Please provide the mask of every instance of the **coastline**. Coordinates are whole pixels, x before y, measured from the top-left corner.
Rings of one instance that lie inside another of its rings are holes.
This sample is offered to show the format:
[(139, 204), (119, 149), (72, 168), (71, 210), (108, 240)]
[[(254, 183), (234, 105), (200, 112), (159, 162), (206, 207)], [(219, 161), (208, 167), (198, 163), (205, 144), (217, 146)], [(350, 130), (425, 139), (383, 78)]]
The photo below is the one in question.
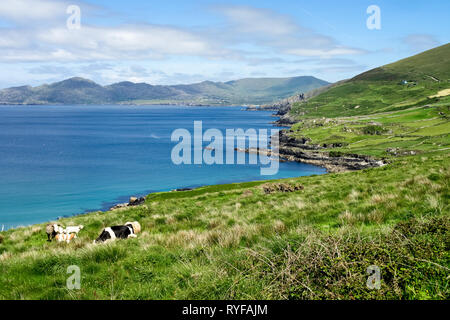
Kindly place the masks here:
[[(282, 106), (278, 109), (273, 105), (266, 108), (246, 109), (249, 111), (278, 111), (271, 116), (279, 118), (271, 124), (285, 129), (280, 129), (279, 144), (279, 149), (278, 154), (273, 154), (283, 161), (297, 162), (310, 164), (326, 168), (328, 173), (344, 172), (379, 167), (386, 165), (386, 161), (372, 157), (363, 155), (342, 153), (338, 151), (322, 151), (331, 146), (323, 146), (316, 144), (312, 144), (310, 140), (306, 138), (298, 139), (288, 136), (287, 131), (296, 121), (289, 116), (288, 112), (290, 108), (290, 103)], [(247, 148), (248, 149), (236, 151), (251, 153), (262, 153), (271, 156), (270, 150), (254, 150)], [(340, 147), (338, 145), (330, 147)]]
[(226, 103), (208, 104), (189, 102), (158, 102), (150, 103), (148, 102), (144, 103), (128, 102), (94, 103), (66, 104), (56, 103), (12, 103), (0, 102), (0, 106), (176, 106), (199, 107), (239, 107), (248, 108), (244, 111), (278, 111), (274, 109), (261, 110), (253, 109), (258, 107), (260, 105), (242, 104)]
[[(310, 139), (306, 138), (297, 139), (288, 135), (288, 131), (297, 121), (289, 113), (294, 103), (307, 100), (320, 93), (327, 88), (335, 86), (332, 84), (323, 88), (314, 90), (303, 95), (297, 95), (280, 101), (274, 104), (265, 105), (253, 108), (246, 108), (250, 111), (274, 111), (272, 116), (279, 118), (271, 123), (274, 125), (285, 129), (280, 129), (278, 157), (284, 161), (300, 162), (320, 166), (326, 168), (329, 173), (345, 172), (383, 166), (388, 163), (382, 159), (377, 159), (373, 157), (356, 154), (350, 154), (337, 151), (324, 151), (330, 147), (340, 147), (340, 145), (325, 145), (313, 144)], [(242, 150), (246, 153), (250, 150)]]
[[(327, 173), (344, 172), (382, 166), (384, 162), (370, 157), (358, 155), (343, 155), (320, 151), (324, 147), (308, 144), (307, 140), (297, 140), (287, 136), (286, 133), (290, 126), (284, 123), (281, 118), (279, 112), (273, 112), (272, 117), (279, 118), (274, 121), (268, 122), (275, 126), (280, 127), (280, 141), (279, 156), (280, 162), (294, 162), (303, 163), (325, 168)], [(114, 200), (108, 201), (101, 201), (98, 207), (89, 208), (77, 213), (62, 215), (48, 221), (56, 221), (62, 219), (74, 217), (94, 212), (100, 212), (104, 213), (117, 208), (128, 206), (129, 202), (124, 202), (133, 197), (146, 197), (155, 193), (185, 191), (188, 189), (192, 190), (207, 186), (221, 185), (221, 183), (212, 183), (214, 184), (190, 185), (180, 185), (173, 189), (161, 190), (150, 190), (140, 193), (124, 195), (118, 197)], [(223, 182), (223, 184), (228, 184), (259, 181), (266, 181), (277, 180), (279, 179), (270, 179)], [(36, 222), (36, 223), (16, 225), (8, 227), (6, 230), (15, 229), (45, 222)], [(255, 152), (254, 150), (235, 150), (239, 152)], [(271, 151), (265, 151), (269, 156)], [(250, 112), (255, 110), (243, 109)], [(270, 111), (265, 109), (256, 111)], [(265, 152), (260, 150), (256, 152)], [(240, 106), (245, 108), (247, 106)]]
[[(263, 177), (259, 178), (253, 177), (247, 177), (247, 180), (240, 180), (239, 175), (232, 181), (220, 180), (222, 181), (214, 181), (210, 184), (206, 183), (196, 184), (190, 184), (188, 180), (185, 184), (171, 186), (170, 188), (164, 189), (153, 188), (149, 190), (150, 189), (143, 188), (141, 192), (137, 192), (132, 194), (128, 193), (124, 193), (104, 202), (104, 198), (98, 198), (98, 203), (90, 206), (81, 207), (80, 210), (75, 210), (54, 215), (53, 217), (49, 215), (43, 219), (29, 219), (33, 221), (27, 222), (9, 223), (5, 221), (5, 225), (4, 230), (18, 229), (52, 221), (56, 221), (96, 212), (107, 212), (118, 205), (122, 205), (132, 197), (146, 197), (158, 193), (181, 191), (188, 189), (192, 190), (204, 187), (209, 187), (219, 185), (224, 185), (238, 183), (254, 182), (263, 181), (277, 180), (281, 178)], [(265, 122), (269, 126), (273, 126), (273, 122), (272, 117), (277, 117), (275, 112), (270, 115)], [(298, 168), (299, 172), (294, 171), (292, 178), (301, 176), (302, 170)], [(241, 111), (245, 111), (246, 106), (241, 106)], [(324, 170), (320, 174), (328, 173)], [(0, 231), (2, 227), (2, 223), (0, 223)], [(245, 179), (245, 177), (241, 177), (241, 179)], [(313, 165), (318, 166), (314, 164), (310, 163)]]
[[(245, 183), (256, 183), (260, 182), (261, 184), (273, 181), (288, 179), (293, 179), (291, 178), (279, 178), (275, 179), (249, 180), (232, 182), (198, 185), (180, 186), (174, 189), (169, 190), (153, 191), (128, 195), (118, 196), (115, 201), (102, 202), (98, 209), (86, 209), (85, 211), (68, 215), (59, 216), (51, 220), (27, 224), (22, 224), (4, 229), (4, 225), (0, 225), (0, 232), (4, 231), (16, 230), (21, 228), (25, 228), (37, 225), (51, 223), (63, 219), (67, 219), (81, 216), (94, 213), (98, 213), (105, 214), (120, 209), (137, 206), (144, 204), (145, 202), (137, 204), (132, 204), (131, 201), (123, 202), (127, 199), (135, 198), (139, 199), (158, 194), (165, 193), (174, 193), (194, 191), (202, 188)], [(324, 174), (330, 173), (328, 170)], [(302, 176), (292, 177), (297, 178)], [(291, 162), (297, 162), (296, 160)]]
[[(324, 174), (331, 173), (344, 172), (376, 167), (386, 165), (383, 161), (374, 159), (370, 157), (355, 154), (351, 155), (346, 155), (332, 154), (332, 152), (321, 152), (322, 147), (310, 144), (305, 140), (297, 140), (286, 135), (286, 130), (290, 127), (282, 122), (280, 116), (275, 111), (271, 116), (279, 118), (275, 121), (271, 122), (273, 126), (283, 127), (284, 130), (280, 128), (280, 139), (279, 156), (280, 162), (295, 162), (309, 164), (327, 169)], [(216, 183), (209, 185), (181, 185), (172, 190), (149, 191), (145, 191), (141, 193), (124, 195), (118, 197), (112, 201), (103, 201), (98, 208), (87, 209), (81, 212), (67, 215), (59, 216), (45, 222), (41, 222), (24, 225), (19, 225), (7, 228), (6, 230), (16, 229), (42, 223), (46, 223), (96, 212), (105, 213), (120, 208), (131, 206), (130, 202), (124, 202), (133, 197), (146, 197), (153, 194), (168, 192), (177, 192), (190, 190), (194, 190), (199, 188), (220, 185)], [(245, 149), (239, 151), (236, 147), (236, 151), (249, 153), (256, 152), (264, 152), (269, 156), (271, 151)], [(222, 184), (244, 183), (246, 182), (280, 180), (278, 179), (263, 179), (261, 180), (255, 180), (231, 182), (227, 182)], [(251, 112), (255, 110), (243, 110)], [(268, 110), (256, 110), (259, 111), (270, 111)]]
[[(289, 137), (285, 134), (286, 130), (280, 129), (280, 136), (279, 159), (280, 162), (296, 162), (314, 165), (325, 168), (327, 172), (323, 174), (353, 171), (379, 167), (386, 165), (385, 161), (376, 159), (372, 157), (355, 154), (334, 154), (331, 152), (320, 152), (319, 150), (325, 148), (317, 145), (309, 145), (307, 140), (299, 140)], [(146, 197), (153, 194), (165, 192), (177, 192), (190, 191), (204, 187), (216, 186), (222, 184), (212, 184), (210, 185), (197, 185), (179, 186), (175, 189), (170, 190), (150, 192), (136, 195), (122, 196), (118, 199), (125, 199), (135, 197)], [(116, 201), (118, 202), (103, 202), (103, 206), (98, 210), (87, 210), (82, 213), (71, 215), (76, 216), (86, 214), (92, 212), (106, 212), (134, 205), (129, 202), (128, 203)], [(279, 113), (275, 113), (276, 109), (272, 110), (264, 109), (250, 109), (248, 108), (243, 111), (275, 111), (271, 116), (279, 119), (270, 123), (274, 126), (287, 129), (291, 126), (283, 123)], [(235, 148), (236, 152), (255, 153), (264, 153), (268, 156), (272, 155), (269, 150), (253, 150), (249, 148), (242, 150)], [(264, 179), (262, 180), (255, 180), (224, 183), (228, 184), (261, 181), (265, 181), (278, 180), (280, 179)]]
[(280, 132), (280, 137), (279, 156), (289, 161), (293, 161), (311, 164), (325, 167), (329, 173), (345, 172), (385, 166), (386, 162), (369, 156), (354, 154), (347, 154), (337, 151), (320, 151), (327, 148), (319, 145), (311, 144), (309, 140), (304, 138), (299, 140), (286, 135), (286, 131), (282, 130)]

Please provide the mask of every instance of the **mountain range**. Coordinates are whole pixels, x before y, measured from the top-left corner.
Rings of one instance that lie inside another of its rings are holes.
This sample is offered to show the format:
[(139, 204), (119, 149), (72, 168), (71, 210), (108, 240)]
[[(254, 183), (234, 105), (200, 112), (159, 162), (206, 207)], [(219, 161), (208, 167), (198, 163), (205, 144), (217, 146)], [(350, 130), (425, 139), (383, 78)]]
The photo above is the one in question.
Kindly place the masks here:
[(271, 103), (280, 99), (286, 98), (295, 94), (309, 91), (329, 84), (329, 83), (311, 76), (301, 76), (285, 78), (249, 78), (225, 82), (218, 82), (206, 81), (194, 84), (178, 85), (153, 85), (145, 83), (135, 83), (127, 81), (104, 86), (87, 79), (75, 77), (59, 82), (34, 87), (28, 86), (14, 87), (0, 90), (0, 104), (179, 104), (202, 105), (227, 105), (260, 104)]

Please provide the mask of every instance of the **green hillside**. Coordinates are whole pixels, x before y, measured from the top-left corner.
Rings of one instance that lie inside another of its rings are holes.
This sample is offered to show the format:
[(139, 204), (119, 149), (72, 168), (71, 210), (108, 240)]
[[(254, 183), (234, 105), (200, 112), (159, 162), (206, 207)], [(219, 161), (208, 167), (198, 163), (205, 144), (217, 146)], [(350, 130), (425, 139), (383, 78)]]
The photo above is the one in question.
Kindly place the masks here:
[(435, 79), (441, 81), (450, 81), (449, 77), (450, 71), (450, 43), (442, 46), (432, 49), (408, 58), (375, 69), (362, 74), (354, 78), (356, 80), (384, 80), (389, 79), (398, 80), (407, 80), (426, 81)]
[[(250, 91), (253, 95), (258, 97), (256, 103), (251, 97), (247, 97), (248, 103), (259, 104), (263, 102), (265, 96), (277, 97), (273, 101), (285, 98), (291, 96), (296, 93), (308, 92), (309, 91), (323, 86), (328, 84), (328, 82), (308, 77), (295, 77), (293, 78), (268, 78), (252, 79), (250, 78), (227, 82), (224, 84), (233, 89), (231, 89), (233, 93), (239, 96), (247, 96)], [(302, 90), (298, 90), (298, 88), (302, 88)]]
[(292, 126), (289, 135), (298, 138), (307, 138), (312, 145), (325, 146), (322, 151), (337, 154), (360, 154), (374, 156), (380, 158), (389, 158), (394, 154), (404, 155), (419, 154), (436, 150), (443, 150), (450, 149), (450, 123), (449, 118), (450, 96), (443, 98), (438, 102), (425, 106), (421, 106), (395, 111), (350, 117), (327, 119), (303, 119)]
[(321, 94), (305, 102), (295, 104), (290, 112), (293, 116), (299, 118), (334, 117), (360, 115), (404, 109), (412, 106), (428, 104), (438, 100), (429, 97), (442, 90), (450, 88), (450, 43), (442, 46), (403, 60), (366, 72), (335, 86)]
[[(295, 105), (292, 111), (299, 119), (287, 133), (298, 143), (282, 147), (300, 150), (299, 154), (317, 152), (324, 156), (345, 159), (346, 154), (367, 155), (384, 161), (384, 165), (369, 169), (271, 181), (262, 181), (203, 187), (189, 191), (156, 193), (148, 195), (144, 204), (105, 212), (95, 212), (59, 220), (64, 225), (85, 225), (79, 237), (69, 244), (46, 241), (45, 224), (41, 224), (0, 232), (0, 299), (434, 299), (449, 300), (450, 242), (450, 97), (442, 92), (440, 97), (426, 98), (448, 87), (449, 71), (439, 71), (437, 65), (447, 65), (445, 54), (449, 49), (448, 45), (369, 72), (329, 89), (305, 103)], [(143, 232), (136, 238), (100, 245), (91, 244), (103, 228), (133, 220), (141, 222)], [(70, 290), (66, 288), (67, 266), (79, 265), (81, 273), (81, 290)], [(368, 269), (371, 265), (380, 269), (380, 285), (378, 289), (368, 287)], [(408, 74), (417, 84), (409, 87), (397, 82)], [(354, 99), (360, 104), (359, 108), (341, 107)], [(425, 63), (410, 71), (410, 64), (418, 64)]]
[[(103, 213), (97, 212), (58, 221), (65, 225), (85, 225), (78, 239), (69, 244), (46, 242), (45, 223), (0, 233), (0, 299), (449, 299), (448, 276), (450, 265), (449, 171), (450, 165), (448, 153), (425, 152), (419, 156), (403, 157), (384, 167), (360, 171), (283, 180), (278, 182), (293, 186), (302, 185), (303, 191), (266, 193), (262, 182), (256, 182), (207, 187), (192, 191), (162, 193), (149, 195), (144, 205)], [(139, 220), (144, 230), (137, 238), (101, 245), (91, 244), (104, 227), (130, 221)], [(78, 265), (81, 271), (81, 290), (67, 290), (67, 266)], [(372, 265), (380, 266), (382, 280), (380, 291), (367, 288), (367, 268)]]

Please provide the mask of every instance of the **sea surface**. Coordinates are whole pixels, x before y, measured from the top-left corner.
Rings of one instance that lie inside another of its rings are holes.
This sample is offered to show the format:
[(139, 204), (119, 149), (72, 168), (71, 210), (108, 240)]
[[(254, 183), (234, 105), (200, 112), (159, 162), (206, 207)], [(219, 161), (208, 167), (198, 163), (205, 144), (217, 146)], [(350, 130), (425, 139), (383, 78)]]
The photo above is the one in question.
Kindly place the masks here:
[(135, 195), (139, 196), (158, 191), (166, 191), (178, 188), (258, 180), (293, 177), (326, 173), (324, 168), (306, 164), (282, 162), (277, 175), (264, 177), (260, 173), (260, 165), (176, 165), (172, 163), (171, 152), (176, 143), (171, 141), (171, 133), (178, 128), (184, 128), (192, 132), (194, 121), (203, 121), (203, 129), (216, 128), (225, 133), (225, 129), (247, 128), (264, 129), (274, 129), (272, 112), (258, 112), (244, 111), (242, 107), (131, 106), (0, 106), (0, 229), (44, 222), (89, 211), (104, 210), (119, 202), (127, 202), (129, 196)]

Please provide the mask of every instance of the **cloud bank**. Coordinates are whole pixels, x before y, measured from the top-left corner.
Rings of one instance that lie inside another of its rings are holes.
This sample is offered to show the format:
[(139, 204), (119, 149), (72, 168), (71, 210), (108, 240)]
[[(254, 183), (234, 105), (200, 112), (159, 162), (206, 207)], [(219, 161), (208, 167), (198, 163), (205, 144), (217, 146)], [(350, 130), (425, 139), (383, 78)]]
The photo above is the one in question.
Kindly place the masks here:
[[(208, 79), (214, 80), (222, 76), (224, 81), (234, 76), (264, 75), (271, 68), (278, 70), (298, 70), (298, 58), (307, 58), (322, 61), (331, 61), (334, 66), (328, 70), (344, 70), (345, 64), (341, 65), (338, 58), (344, 60), (367, 53), (363, 50), (343, 45), (333, 38), (305, 27), (289, 15), (279, 13), (273, 10), (248, 6), (228, 5), (212, 6), (210, 13), (216, 16), (219, 23), (197, 28), (145, 23), (137, 24), (120, 24), (113, 19), (107, 24), (85, 22), (84, 16), (104, 10), (82, 1), (32, 0), (1, 0), (0, 8), (0, 31), (0, 64), (32, 64), (25, 70), (37, 80), (46, 77), (49, 81), (61, 77), (84, 75), (102, 83), (122, 80), (141, 81), (163, 81), (186, 82), (205, 79), (204, 73)], [(82, 14), (81, 28), (73, 30), (67, 28), (66, 21), (69, 16), (66, 11), (67, 7), (73, 4), (80, 6)], [(162, 65), (160, 69), (144, 67), (137, 69), (136, 65), (155, 63)], [(170, 62), (183, 70), (161, 70)], [(294, 65), (283, 69), (275, 66)], [(318, 68), (310, 68), (311, 72), (317, 72)], [(194, 63), (198, 66), (198, 70), (194, 70)], [(266, 71), (259, 70), (264, 65)], [(89, 65), (98, 67), (89, 69)]]

